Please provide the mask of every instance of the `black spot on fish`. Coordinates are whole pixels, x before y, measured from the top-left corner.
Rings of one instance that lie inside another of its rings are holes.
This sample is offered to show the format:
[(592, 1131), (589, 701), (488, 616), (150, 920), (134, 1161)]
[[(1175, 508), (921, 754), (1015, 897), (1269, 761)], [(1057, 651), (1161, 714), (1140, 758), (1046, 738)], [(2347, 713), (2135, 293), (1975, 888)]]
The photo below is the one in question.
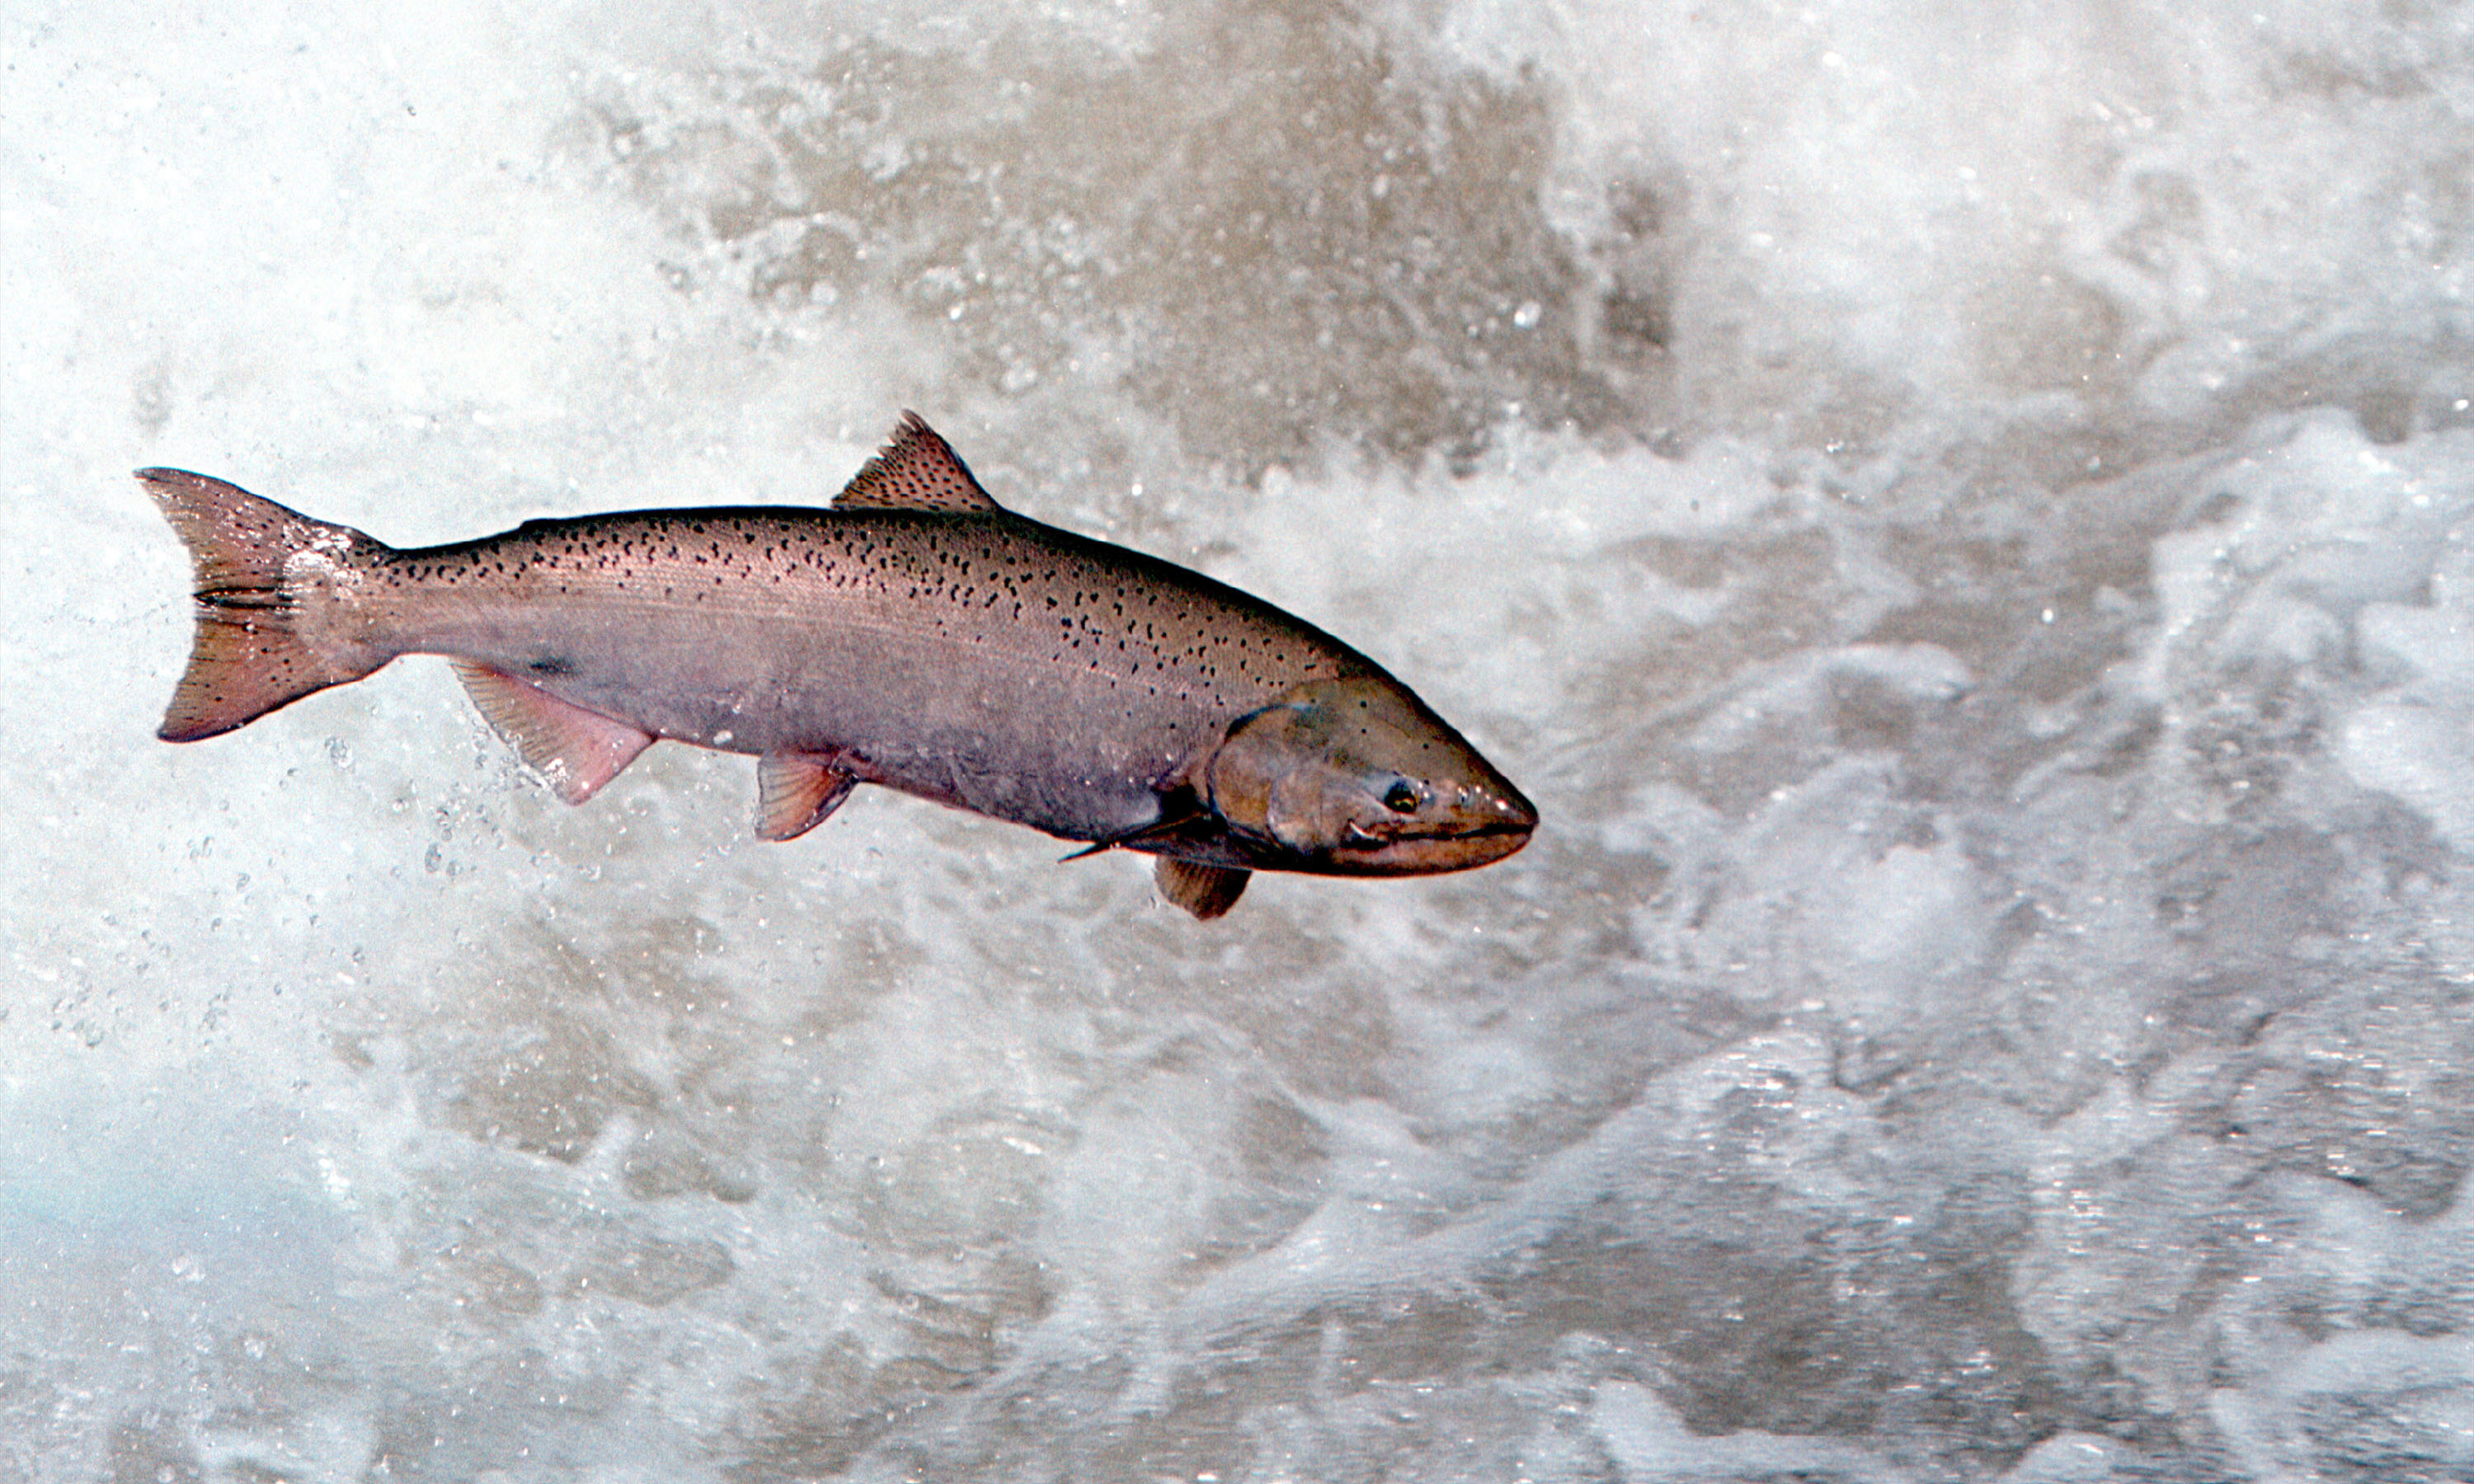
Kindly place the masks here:
[(562, 656), (545, 656), (529, 660), (526, 665), (527, 672), (537, 676), (551, 677), (570, 676), (576, 673), (577, 666), (572, 659)]

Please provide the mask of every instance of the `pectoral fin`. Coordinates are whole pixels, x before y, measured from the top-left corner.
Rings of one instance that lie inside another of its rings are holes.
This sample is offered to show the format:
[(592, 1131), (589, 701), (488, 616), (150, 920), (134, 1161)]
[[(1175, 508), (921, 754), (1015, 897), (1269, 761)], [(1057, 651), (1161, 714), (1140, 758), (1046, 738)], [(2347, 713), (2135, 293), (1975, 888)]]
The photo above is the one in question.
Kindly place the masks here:
[(1215, 867), (1169, 857), (1159, 857), (1155, 871), (1156, 887), (1167, 899), (1201, 920), (1213, 920), (1225, 914), (1242, 896), (1251, 873), (1248, 870)]
[(1083, 849), (1060, 858), (1060, 863), (1075, 861), (1121, 848), (1138, 849), (1149, 843), (1164, 839), (1176, 834), (1204, 817), (1201, 809), (1189, 799), (1173, 805), (1162, 818), (1152, 823), (1096, 841)]
[(760, 795), (756, 833), (759, 839), (775, 842), (790, 840), (813, 828), (834, 812), (857, 785), (860, 779), (812, 755), (788, 752), (764, 754), (759, 763)]
[(586, 802), (655, 740), (648, 732), (561, 700), (532, 684), (477, 662), (455, 659), (453, 667), (484, 719), (516, 749), (525, 764), (540, 774), (562, 801), (574, 805)]

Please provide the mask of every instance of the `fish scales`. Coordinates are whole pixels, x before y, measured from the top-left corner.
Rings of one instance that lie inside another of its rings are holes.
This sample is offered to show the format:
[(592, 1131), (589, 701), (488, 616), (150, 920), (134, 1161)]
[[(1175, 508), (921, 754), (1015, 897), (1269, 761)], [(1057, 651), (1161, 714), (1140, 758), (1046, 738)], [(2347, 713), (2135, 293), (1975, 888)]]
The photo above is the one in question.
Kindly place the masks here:
[(1257, 869), (1343, 875), (1416, 874), (1478, 867), (1520, 850), (1537, 823), (1534, 806), (1440, 717), (1373, 661), (1315, 626), (1202, 574), (1005, 512), (915, 414), (828, 508), (707, 508), (538, 519), (497, 537), (402, 550), (200, 475), (161, 468), (139, 473), (194, 559), (197, 628), (191, 658), (158, 734), (175, 743), (204, 740), (413, 653), (449, 657), (483, 715), (568, 802), (585, 802), (656, 740), (759, 756), (758, 834), (784, 841), (814, 828), (864, 781), (1079, 841), (1156, 855), (1161, 893), (1201, 919), (1225, 914)]
[(362, 601), (372, 657), (441, 652), (474, 658), (580, 707), (628, 722), (654, 736), (736, 753), (799, 752), (846, 758), (865, 780), (1006, 817), (1069, 839), (1093, 840), (1151, 822), (1164, 778), (1221, 726), (1304, 681), (1380, 672), (1342, 641), (1220, 583), (1161, 561), (1015, 517), (884, 510), (719, 509), (589, 516), (529, 523), (498, 538), (390, 553), (370, 564)]

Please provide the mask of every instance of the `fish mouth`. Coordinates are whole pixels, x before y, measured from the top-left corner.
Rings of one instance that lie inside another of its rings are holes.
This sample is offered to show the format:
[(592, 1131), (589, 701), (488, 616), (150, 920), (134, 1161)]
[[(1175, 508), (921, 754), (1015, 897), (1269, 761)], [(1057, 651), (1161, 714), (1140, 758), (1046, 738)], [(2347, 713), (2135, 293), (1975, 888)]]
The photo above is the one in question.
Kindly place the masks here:
[(1351, 874), (1439, 874), (1478, 868), (1509, 856), (1525, 847), (1539, 823), (1536, 809), (1516, 794), (1509, 798), (1489, 800), (1474, 819), (1466, 815), (1426, 827), (1378, 834), (1350, 826), (1346, 838), (1328, 852), (1334, 863)]

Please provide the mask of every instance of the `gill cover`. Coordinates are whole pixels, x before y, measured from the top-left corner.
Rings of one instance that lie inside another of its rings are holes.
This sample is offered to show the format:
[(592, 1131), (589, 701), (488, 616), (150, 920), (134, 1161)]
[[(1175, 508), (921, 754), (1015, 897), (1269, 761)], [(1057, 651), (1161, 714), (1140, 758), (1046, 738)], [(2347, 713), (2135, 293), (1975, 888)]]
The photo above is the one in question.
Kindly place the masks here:
[(1533, 805), (1446, 724), (1390, 679), (1377, 676), (1306, 682), (1234, 723), (1208, 759), (1200, 778), (1202, 799), (1233, 835), (1296, 868), (1344, 874), (1395, 874), (1453, 871), (1485, 864), (1519, 850), (1537, 822)]

